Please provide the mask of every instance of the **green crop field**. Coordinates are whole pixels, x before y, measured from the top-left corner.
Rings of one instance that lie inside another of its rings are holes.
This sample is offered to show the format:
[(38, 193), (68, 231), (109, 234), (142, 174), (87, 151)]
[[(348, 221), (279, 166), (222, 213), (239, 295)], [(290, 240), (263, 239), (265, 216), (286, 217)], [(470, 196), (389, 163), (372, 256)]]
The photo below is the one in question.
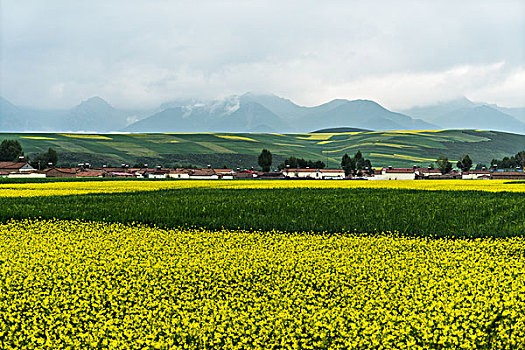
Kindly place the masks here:
[(464, 154), (469, 154), (475, 163), (489, 163), (494, 157), (499, 159), (516, 153), (525, 147), (525, 135), (476, 130), (421, 130), (410, 131), (291, 134), (116, 134), (94, 135), (70, 134), (0, 134), (0, 139), (18, 139), (28, 155), (45, 151), (50, 146), (58, 151), (61, 165), (75, 165), (81, 162), (89, 162), (94, 165), (118, 165), (122, 163), (133, 164), (139, 162), (157, 165), (170, 166), (177, 164), (193, 164), (199, 166), (211, 164), (215, 167), (242, 167), (257, 166), (257, 156), (263, 148), (269, 149), (274, 155), (274, 166), (287, 157), (295, 156), (313, 160), (324, 160), (331, 167), (338, 166), (343, 153), (352, 154), (359, 150), (377, 166), (398, 166), (427, 165), (442, 154), (454, 161)]
[(384, 189), (246, 189), (242, 190), (210, 189), (187, 189), (121, 194), (76, 195), (54, 197), (0, 198), (0, 220), (32, 218), (101, 220), (124, 223), (139, 222), (165, 227), (196, 226), (211, 229), (245, 229), (324, 232), (348, 232), (367, 233), (395, 231), (408, 235), (424, 236), (477, 237), (521, 236), (525, 231), (525, 193), (492, 193), (467, 191), (457, 194), (447, 191), (390, 190)]

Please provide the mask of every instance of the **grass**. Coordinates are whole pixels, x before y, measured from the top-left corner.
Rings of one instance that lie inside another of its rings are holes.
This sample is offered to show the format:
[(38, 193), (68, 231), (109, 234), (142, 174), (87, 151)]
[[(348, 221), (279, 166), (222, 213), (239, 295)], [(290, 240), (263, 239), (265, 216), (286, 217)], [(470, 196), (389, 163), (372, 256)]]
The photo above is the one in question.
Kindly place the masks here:
[(372, 189), (181, 189), (129, 194), (114, 194), (21, 198), (0, 198), (0, 220), (21, 219), (32, 217), (68, 219), (100, 220), (125, 223), (138, 222), (165, 227), (194, 226), (212, 229), (248, 229), (292, 231), (334, 232), (349, 232), (370, 233), (386, 231), (398, 231), (406, 235), (469, 237), (489, 237), (519, 236), (525, 234), (525, 193), (486, 193), (470, 191), (458, 192)]

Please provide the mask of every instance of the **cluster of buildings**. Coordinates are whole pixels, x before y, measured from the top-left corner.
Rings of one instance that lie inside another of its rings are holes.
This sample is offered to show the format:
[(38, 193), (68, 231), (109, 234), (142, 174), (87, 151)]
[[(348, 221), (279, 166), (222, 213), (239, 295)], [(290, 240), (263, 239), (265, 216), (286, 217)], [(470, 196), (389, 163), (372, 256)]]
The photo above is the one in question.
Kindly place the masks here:
[(274, 177), (280, 175), (280, 173), (265, 173), (253, 170), (214, 169), (210, 167), (201, 169), (171, 168), (156, 167), (152, 168), (147, 167), (137, 168), (132, 168), (123, 164), (119, 167), (93, 167), (88, 164), (81, 164), (77, 167), (64, 168), (58, 167), (50, 167), (42, 170), (38, 170), (33, 167), (21, 157), (18, 162), (0, 162), (0, 177), (15, 178), (92, 178), (100, 177), (123, 178), (175, 179), (249, 179), (261, 177), (266, 178)]
[[(407, 180), (430, 179), (521, 179), (525, 180), (525, 173), (522, 168), (512, 169), (494, 169), (470, 170), (467, 172), (453, 170), (452, 172), (443, 175), (439, 169), (414, 166), (411, 168), (394, 168), (390, 166), (385, 168), (374, 169), (368, 173), (364, 173), (359, 176), (353, 176), (352, 179), (373, 180)], [(284, 169), (282, 172), (284, 178), (333, 179), (346, 179), (344, 171), (339, 169)]]
[(21, 157), (18, 162), (0, 162), (0, 177), (17, 178), (89, 178), (101, 177), (124, 178), (173, 179), (295, 179), (333, 179), (338, 180), (349, 179), (376, 180), (405, 180), (428, 179), (525, 179), (525, 173), (522, 168), (512, 169), (471, 170), (467, 172), (452, 171), (448, 174), (442, 175), (438, 169), (417, 167), (407, 168), (396, 168), (390, 167), (372, 170), (369, 174), (365, 173), (360, 176), (346, 177), (343, 169), (296, 169), (286, 168), (279, 172), (263, 172), (254, 170), (228, 169), (215, 169), (211, 167), (198, 169), (153, 167), (131, 168), (123, 164), (119, 167), (92, 167), (88, 164), (81, 164), (77, 167), (67, 168), (52, 167), (41, 170), (36, 170)]

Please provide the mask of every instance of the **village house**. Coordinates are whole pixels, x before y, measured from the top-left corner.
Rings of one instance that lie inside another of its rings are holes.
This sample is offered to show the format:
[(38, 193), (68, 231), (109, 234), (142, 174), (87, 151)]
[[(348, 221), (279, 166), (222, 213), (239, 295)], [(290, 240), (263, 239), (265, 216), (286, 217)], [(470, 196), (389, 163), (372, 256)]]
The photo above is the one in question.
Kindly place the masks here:
[(155, 170), (151, 172), (147, 172), (142, 175), (146, 178), (153, 179), (163, 179), (168, 178), (170, 172), (168, 171), (159, 170)]
[(464, 179), (490, 179), (490, 171), (488, 170), (470, 170), (465, 172), (461, 172), (461, 178)]
[(154, 172), (156, 170), (153, 168), (124, 168), (123, 172), (128, 172), (133, 174), (138, 178), (144, 178), (146, 173)]
[(36, 169), (32, 167), (29, 163), (25, 161), (23, 157), (22, 156), (18, 162), (0, 162), (0, 171), (3, 172), (9, 172), (7, 173), (16, 172), (21, 172), (32, 171), (36, 170)]
[(134, 178), (137, 176), (133, 173), (127, 172), (111, 171), (110, 172), (106, 172), (104, 173), (104, 177), (125, 178)]
[(45, 177), (45, 174), (38, 172), (26, 161), (24, 157), (20, 157), (18, 162), (0, 162), (0, 169), (1, 177), (16, 178), (40, 178)]
[(44, 172), (33, 170), (33, 171), (13, 172), (9, 173), (8, 178), (46, 178), (46, 174)]
[(382, 168), (378, 168), (376, 169), (372, 169), (371, 171), (363, 173), (362, 177), (364, 178), (362, 179), (373, 180), (381, 180)]
[(77, 173), (76, 169), (72, 168), (48, 168), (43, 170), (47, 178), (48, 177), (56, 178), (58, 177), (62, 178), (69, 177), (76, 177)]
[(139, 178), (160, 179), (164, 179), (169, 177), (169, 173), (173, 170), (170, 168), (163, 168), (160, 166), (158, 166), (154, 168), (130, 168), (125, 171), (135, 175), (135, 177)]
[(76, 173), (76, 177), (103, 177), (105, 172), (103, 170), (89, 169), (85, 169), (87, 170), (82, 170)]
[(287, 178), (297, 178), (320, 179), (320, 174), (317, 170), (319, 169), (303, 169), (287, 168), (282, 170), (283, 175)]
[(189, 179), (190, 177), (190, 171), (189, 169), (185, 169), (179, 168), (175, 170), (171, 170), (168, 175), (168, 178), (181, 179)]
[(429, 177), (430, 176), (437, 176), (441, 175), (441, 171), (439, 169), (428, 167), (427, 168), (421, 167), (423, 168), (418, 168), (416, 172), (416, 179), (424, 179)]
[(427, 176), (421, 177), (421, 179), (437, 180), (454, 179), (462, 179), (462, 174), (455, 170), (453, 170), (449, 173), (445, 174), (441, 174), (441, 172), (428, 174)]
[(204, 180), (217, 179), (220, 177), (215, 172), (213, 169), (205, 168), (203, 169), (191, 169), (189, 176), (190, 179), (195, 179)]
[(491, 179), (500, 179), (525, 180), (525, 172), (521, 171), (495, 171), (491, 173)]
[(259, 172), (251, 170), (241, 170), (243, 171), (239, 171), (235, 172), (234, 177), (236, 179), (252, 179), (257, 178), (260, 174)]
[(342, 169), (319, 169), (319, 171), (321, 175), (321, 179), (344, 180), (345, 176), (345, 171)]
[(220, 179), (230, 180), (234, 178), (234, 173), (233, 169), (213, 169)]
[(416, 180), (416, 173), (417, 169), (416, 167), (410, 168), (394, 168), (390, 166), (388, 168), (384, 168), (381, 170), (381, 174), (375, 176), (369, 179), (380, 180)]
[(285, 178), (295, 178), (300, 179), (298, 178), (313, 179), (345, 179), (345, 174), (344, 170), (340, 169), (295, 169), (287, 168), (282, 170), (282, 173)]
[(273, 179), (271, 180), (283, 179), (285, 178), (282, 172), (263, 172), (262, 174), (258, 175), (258, 178), (263, 179)]

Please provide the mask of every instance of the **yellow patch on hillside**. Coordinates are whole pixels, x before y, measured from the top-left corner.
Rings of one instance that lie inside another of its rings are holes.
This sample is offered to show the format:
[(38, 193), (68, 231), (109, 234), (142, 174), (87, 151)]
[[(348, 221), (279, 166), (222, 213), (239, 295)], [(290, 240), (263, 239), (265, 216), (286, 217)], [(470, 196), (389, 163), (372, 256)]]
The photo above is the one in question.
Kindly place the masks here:
[[(296, 136), (297, 139), (300, 139), (318, 141), (329, 140), (331, 137), (339, 135), (355, 135), (363, 133), (364, 132), (344, 132), (340, 133), (316, 133), (296, 134), (301, 136)], [(336, 140), (339, 141), (341, 140)]]
[(392, 147), (397, 148), (416, 148), (416, 146), (410, 145), (399, 144), (383, 143), (373, 143), (373, 145), (378, 146)]
[(59, 134), (62, 136), (68, 137), (70, 138), (87, 139), (106, 140), (112, 140), (111, 138), (103, 135), (83, 134)]
[(306, 147), (303, 145), (294, 144), (282, 143), (274, 143), (275, 145), (284, 146), (300, 147)]
[(26, 139), (43, 140), (56, 140), (56, 138), (49, 137), (33, 136), (21, 136), (20, 138)]
[(197, 144), (208, 149), (218, 153), (235, 153), (235, 151), (233, 151), (227, 148), (221, 146), (217, 143), (201, 141), (202, 142), (194, 142)]
[(297, 134), (302, 136), (296, 136), (297, 139), (310, 140), (314, 140), (321, 141), (330, 139), (335, 134), (331, 133), (315, 133), (311, 134)]
[[(385, 143), (377, 142), (364, 142), (366, 143), (354, 144), (344, 147), (340, 149), (327, 151), (329, 153), (335, 153), (344, 151), (349, 149), (361, 147), (372, 146), (370, 147), (377, 146), (389, 147), (398, 148), (413, 148), (417, 146), (398, 144)], [(324, 141), (327, 142), (334, 142), (332, 141)]]
[(240, 136), (229, 135), (225, 135), (215, 134), (216, 137), (218, 137), (226, 139), (237, 140), (254, 142), (258, 142), (260, 141), (251, 138)]

